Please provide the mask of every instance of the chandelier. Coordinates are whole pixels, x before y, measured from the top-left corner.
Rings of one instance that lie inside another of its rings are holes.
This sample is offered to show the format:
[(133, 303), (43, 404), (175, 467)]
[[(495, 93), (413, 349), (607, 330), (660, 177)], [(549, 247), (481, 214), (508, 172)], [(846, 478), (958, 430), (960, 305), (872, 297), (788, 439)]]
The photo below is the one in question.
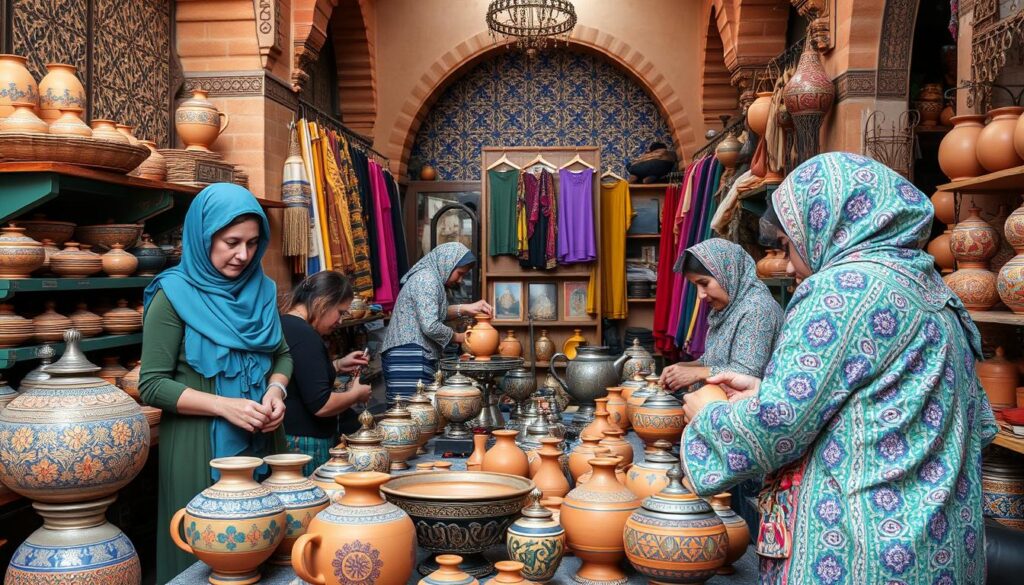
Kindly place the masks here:
[(526, 50), (528, 56), (532, 57), (552, 42), (566, 42), (577, 21), (574, 5), (568, 0), (492, 0), (488, 7), (486, 20), (492, 39), (500, 35), (508, 44), (514, 42), (518, 48)]

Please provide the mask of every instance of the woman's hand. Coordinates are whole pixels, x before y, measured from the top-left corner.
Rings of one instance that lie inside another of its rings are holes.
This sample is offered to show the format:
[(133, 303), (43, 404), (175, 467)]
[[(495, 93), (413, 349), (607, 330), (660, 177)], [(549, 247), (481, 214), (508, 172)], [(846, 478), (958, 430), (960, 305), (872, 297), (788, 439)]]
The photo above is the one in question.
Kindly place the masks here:
[(352, 380), (350, 389), (347, 391), (353, 394), (354, 401), (361, 404), (367, 403), (371, 397), (371, 391), (372, 389), (370, 385), (364, 384), (360, 381), (359, 377)]
[(270, 433), (276, 430), (283, 422), (285, 411), (284, 395), (280, 388), (273, 386), (266, 391), (262, 400), (262, 404), (267, 413), (267, 422), (263, 425), (261, 429), (263, 433)]
[(490, 304), (483, 300), (479, 300), (474, 303), (461, 306), (464, 314), (468, 314), (470, 316), (475, 316), (479, 314), (483, 314), (486, 316), (493, 316), (494, 312), (493, 308)]
[(340, 373), (351, 373), (355, 371), (359, 368), (365, 366), (369, 363), (369, 358), (361, 351), (355, 351), (341, 358), (334, 360), (333, 365), (336, 371)]
[(760, 379), (749, 375), (732, 372), (722, 372), (707, 379), (707, 383), (719, 385), (726, 393), (730, 402), (735, 402), (756, 395), (759, 389)]
[(671, 390), (677, 390), (681, 388), (685, 388), (702, 380), (705, 374), (705, 368), (701, 366), (686, 366), (679, 364), (674, 364), (665, 368), (662, 373), (660, 378), (659, 383)]
[(244, 398), (235, 398), (217, 397), (217, 415), (238, 427), (249, 432), (254, 432), (263, 428), (270, 419), (270, 410), (260, 403)]

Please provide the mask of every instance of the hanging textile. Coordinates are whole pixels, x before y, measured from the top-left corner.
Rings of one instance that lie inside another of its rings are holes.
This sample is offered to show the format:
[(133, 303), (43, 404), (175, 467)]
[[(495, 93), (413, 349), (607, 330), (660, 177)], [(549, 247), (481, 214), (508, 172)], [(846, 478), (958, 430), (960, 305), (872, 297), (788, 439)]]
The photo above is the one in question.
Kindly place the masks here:
[(370, 160), (368, 164), (374, 208), (374, 216), (380, 219), (375, 226), (379, 241), (381, 245), (377, 255), (380, 261), (379, 269), (381, 285), (375, 289), (375, 300), (387, 311), (391, 310), (397, 297), (399, 285), (398, 281), (396, 257), (394, 251), (394, 239), (392, 225), (390, 198), (382, 167), (375, 161)]
[(311, 216), (311, 226), (310, 239), (311, 247), (307, 264), (307, 274), (313, 274), (322, 270), (324, 255), (324, 244), (321, 239), (319, 210), (316, 201), (320, 185), (316, 175), (313, 160), (313, 150), (309, 124), (303, 119), (299, 123), (300, 143), (300, 149), (307, 175), (310, 179), (311, 193), (311, 202), (310, 206)]
[(657, 271), (654, 324), (652, 328), (655, 339), (656, 348), (664, 355), (670, 355), (675, 345), (667, 340), (668, 322), (674, 295), (671, 289), (671, 285), (673, 273), (671, 263), (667, 260), (675, 257), (675, 235), (672, 225), (674, 214), (682, 196), (683, 186), (688, 180), (693, 168), (692, 164), (685, 169), (683, 183), (671, 185), (666, 188), (662, 217), (659, 244), (659, 261)]
[(394, 238), (394, 248), (396, 255), (397, 273), (399, 282), (409, 270), (409, 265), (405, 229), (400, 198), (400, 192), (398, 184), (389, 170), (385, 169), (384, 173), (391, 204), (391, 219)]
[(367, 298), (372, 298), (373, 292), (372, 272), (370, 262), (369, 242), (364, 221), (363, 207), (361, 202), (357, 179), (350, 153), (350, 149), (347, 139), (342, 135), (332, 132), (332, 136), (337, 146), (335, 152), (340, 171), (345, 185), (345, 192), (349, 213), (350, 228), (352, 235), (355, 271), (350, 275), (355, 292)]
[[(609, 184), (601, 183), (600, 208), (601, 238), (600, 247), (601, 269), (601, 312), (603, 317), (611, 319), (625, 319), (628, 315), (628, 308), (626, 286), (626, 236), (634, 215), (628, 183), (621, 179)], [(587, 300), (596, 298), (593, 278), (591, 278)]]
[(363, 220), (368, 240), (369, 261), (371, 268), (372, 285), (375, 290), (381, 287), (381, 260), (379, 256), (381, 245), (376, 227), (377, 218), (374, 209), (369, 170), (369, 160), (367, 156), (350, 142), (349, 147), (349, 152), (356, 177), (360, 203), (363, 211)]
[(326, 182), (321, 151), (319, 147), (320, 141), (319, 126), (315, 123), (309, 123), (309, 129), (312, 148), (311, 152), (315, 181), (318, 187), (313, 201), (317, 211), (317, 222), (318, 234), (321, 244), (321, 261), (322, 269), (329, 269), (332, 265), (332, 257), (327, 224), (329, 219), (326, 213), (325, 198), (325, 186)]
[(525, 213), (528, 240), (526, 249), (520, 248), (519, 253), (520, 265), (525, 268), (552, 269), (557, 265), (556, 249), (557, 237), (557, 224), (556, 197), (553, 176), (548, 170), (543, 169), (537, 174), (523, 172), (520, 179), (520, 201), (521, 213)]
[(324, 182), (324, 205), (329, 249), (331, 259), (330, 268), (349, 274), (354, 268), (354, 259), (351, 246), (347, 206), (344, 215), (337, 204), (339, 200), (343, 198), (345, 188), (339, 172), (334, 154), (334, 146), (327, 133), (322, 127), (319, 131), (319, 155), (323, 166)]
[[(355, 248), (351, 222), (351, 215), (346, 194), (347, 189), (339, 160), (337, 134), (333, 131), (329, 131), (326, 135), (326, 149), (324, 154), (331, 179), (331, 199), (332, 215), (338, 218), (340, 229), (340, 245), (343, 261), (340, 269), (347, 274), (352, 274), (355, 270)], [(335, 269), (339, 268), (336, 264)]]
[(559, 170), (557, 250), (559, 263), (566, 264), (593, 262), (597, 257), (594, 230), (593, 195), (593, 183), (594, 169), (588, 168), (578, 172), (565, 169)]
[(488, 201), (489, 213), (489, 232), (488, 249), (490, 256), (507, 255), (517, 255), (517, 205), (519, 182), (519, 171), (515, 169), (504, 170), (492, 169), (487, 171), (489, 197)]
[(298, 131), (293, 124), (289, 133), (289, 151), (283, 167), (281, 199), (285, 206), (282, 245), (282, 252), (284, 256), (293, 258), (294, 262), (292, 268), (293, 274), (306, 274), (310, 245), (311, 217), (310, 213), (311, 197), (311, 187), (301, 155)]
[[(706, 163), (704, 180), (699, 186), (699, 190), (695, 193), (694, 204), (691, 208), (694, 222), (689, 241), (684, 249), (710, 238), (710, 220), (715, 208), (715, 195), (719, 189), (719, 184), (724, 167), (711, 156)], [(704, 352), (708, 327), (707, 317), (711, 306), (705, 302), (696, 302), (696, 288), (683, 277), (685, 284), (691, 292), (695, 302), (683, 313), (689, 317), (689, 322), (680, 324), (675, 343), (693, 358), (701, 357)]]

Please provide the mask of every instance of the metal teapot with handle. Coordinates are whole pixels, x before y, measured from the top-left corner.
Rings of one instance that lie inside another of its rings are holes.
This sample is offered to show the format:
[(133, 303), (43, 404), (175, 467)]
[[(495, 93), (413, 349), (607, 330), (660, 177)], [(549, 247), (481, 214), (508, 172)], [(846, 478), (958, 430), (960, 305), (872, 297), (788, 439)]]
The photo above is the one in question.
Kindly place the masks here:
[(576, 358), (570, 360), (564, 353), (555, 354), (550, 361), (552, 367), (559, 358), (565, 359), (567, 363), (565, 378), (561, 377), (553, 366), (550, 372), (569, 395), (574, 397), (580, 408), (572, 420), (577, 423), (593, 421), (595, 408), (594, 399), (606, 395), (606, 387), (617, 386), (620, 380), (620, 372), (623, 364), (629, 356), (623, 355), (617, 359), (609, 354), (607, 346), (578, 346)]

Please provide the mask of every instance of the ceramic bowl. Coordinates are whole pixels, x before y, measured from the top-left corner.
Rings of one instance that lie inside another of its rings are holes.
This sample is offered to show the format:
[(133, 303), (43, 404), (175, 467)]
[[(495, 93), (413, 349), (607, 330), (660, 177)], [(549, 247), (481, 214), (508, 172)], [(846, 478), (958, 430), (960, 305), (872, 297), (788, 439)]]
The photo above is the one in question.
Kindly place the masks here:
[(44, 219), (38, 219), (36, 220), (18, 220), (18, 225), (25, 228), (25, 234), (33, 239), (41, 242), (44, 239), (50, 239), (58, 246), (63, 246), (65, 242), (71, 239), (77, 226), (73, 222), (55, 221)]
[(78, 226), (74, 233), (77, 241), (106, 249), (110, 249), (116, 243), (121, 244), (127, 249), (134, 247), (141, 235), (143, 226), (136, 224), (102, 224), (100, 225)]

